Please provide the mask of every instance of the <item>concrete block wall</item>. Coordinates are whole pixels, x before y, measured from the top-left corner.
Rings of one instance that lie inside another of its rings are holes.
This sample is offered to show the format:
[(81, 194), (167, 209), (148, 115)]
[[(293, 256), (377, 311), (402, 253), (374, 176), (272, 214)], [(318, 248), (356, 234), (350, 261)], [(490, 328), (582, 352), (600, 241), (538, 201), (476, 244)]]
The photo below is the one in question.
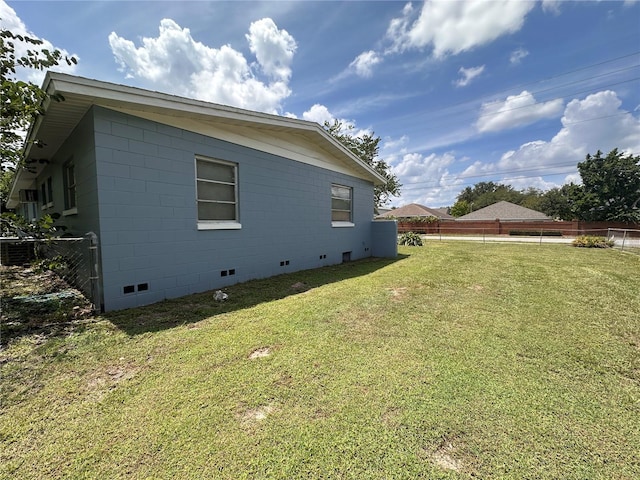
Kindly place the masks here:
[[(92, 111), (95, 128), (95, 151), (100, 207), (100, 237), (105, 310), (112, 310), (147, 304), (165, 299), (218, 288), (255, 278), (259, 278), (342, 262), (346, 252), (351, 260), (372, 256), (373, 186), (370, 182), (209, 137), (94, 106)], [(195, 163), (196, 154), (238, 163), (238, 193), (241, 230), (197, 230)], [(353, 187), (354, 227), (336, 228), (331, 225), (331, 183)]]

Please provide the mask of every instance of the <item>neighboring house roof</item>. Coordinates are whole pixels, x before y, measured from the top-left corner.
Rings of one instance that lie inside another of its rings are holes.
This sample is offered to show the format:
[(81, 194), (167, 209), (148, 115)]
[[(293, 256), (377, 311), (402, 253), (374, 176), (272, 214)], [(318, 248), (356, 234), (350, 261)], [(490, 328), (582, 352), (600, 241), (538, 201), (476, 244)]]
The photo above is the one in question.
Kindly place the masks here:
[[(220, 139), (319, 167), (358, 177), (380, 185), (386, 183), (384, 178), (314, 122), (252, 111), (126, 86), (59, 73), (47, 72), (42, 88), (50, 95), (61, 94), (65, 100), (60, 102), (49, 99), (44, 102), (45, 114), (38, 117), (28, 131), (24, 158), (30, 163), (30, 169), (20, 169), (16, 176), (7, 206), (13, 208), (19, 204), (19, 190), (27, 188), (39, 174), (47, 160), (51, 159), (88, 110), (95, 105)], [(34, 140), (38, 140), (38, 147), (33, 147)]]
[(428, 217), (432, 216), (441, 219), (452, 219), (453, 217), (447, 213), (442, 211), (439, 209), (432, 209), (419, 204), (412, 203), (412, 204), (397, 208), (378, 216), (377, 218), (394, 217), (398, 218), (417, 217)]
[(457, 218), (456, 221), (489, 220), (495, 220), (497, 219), (505, 221), (512, 220), (552, 220), (551, 218), (540, 212), (524, 207), (505, 201), (501, 201)]

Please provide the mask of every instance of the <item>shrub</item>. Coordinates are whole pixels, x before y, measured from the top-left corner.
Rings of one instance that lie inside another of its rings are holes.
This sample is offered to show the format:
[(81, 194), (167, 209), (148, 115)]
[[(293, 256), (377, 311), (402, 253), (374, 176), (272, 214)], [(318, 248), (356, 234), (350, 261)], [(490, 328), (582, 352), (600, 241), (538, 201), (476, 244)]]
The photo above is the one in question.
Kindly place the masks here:
[(557, 230), (510, 230), (508, 235), (515, 236), (562, 236), (562, 232)]
[(606, 238), (597, 236), (580, 236), (575, 239), (572, 243), (573, 247), (594, 248), (610, 248), (614, 246), (614, 240), (607, 240)]
[(407, 223), (418, 225), (423, 224), (427, 224), (436, 223), (438, 220), (438, 218), (434, 216), (416, 216), (412, 217), (404, 218), (401, 220)]
[(423, 246), (421, 236), (413, 232), (406, 232), (400, 236), (399, 241), (399, 245), (414, 246)]

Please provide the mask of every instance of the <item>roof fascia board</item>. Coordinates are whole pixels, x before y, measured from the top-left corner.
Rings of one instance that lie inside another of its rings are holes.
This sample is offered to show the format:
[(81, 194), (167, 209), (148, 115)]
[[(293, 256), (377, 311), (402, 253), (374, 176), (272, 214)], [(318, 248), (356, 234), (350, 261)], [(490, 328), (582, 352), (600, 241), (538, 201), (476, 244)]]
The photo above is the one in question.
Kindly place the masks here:
[(88, 79), (59, 73), (52, 72), (48, 74), (54, 83), (55, 92), (73, 94), (89, 97), (97, 104), (114, 107), (118, 105), (126, 108), (124, 103), (137, 110), (154, 109), (153, 108), (183, 112), (190, 115), (202, 115), (208, 118), (214, 117), (251, 123), (302, 130), (319, 134), (336, 149), (374, 177), (374, 183), (378, 185), (386, 184), (386, 179), (365, 162), (359, 158), (327, 132), (318, 123), (241, 109), (147, 90)]
[(94, 103), (104, 105), (105, 102), (113, 102), (117, 105), (127, 104), (145, 108), (158, 108), (198, 115), (243, 121), (253, 123), (312, 130), (318, 125), (311, 122), (237, 108), (153, 91), (58, 73), (50, 73), (56, 93), (66, 94), (73, 94), (90, 98)]

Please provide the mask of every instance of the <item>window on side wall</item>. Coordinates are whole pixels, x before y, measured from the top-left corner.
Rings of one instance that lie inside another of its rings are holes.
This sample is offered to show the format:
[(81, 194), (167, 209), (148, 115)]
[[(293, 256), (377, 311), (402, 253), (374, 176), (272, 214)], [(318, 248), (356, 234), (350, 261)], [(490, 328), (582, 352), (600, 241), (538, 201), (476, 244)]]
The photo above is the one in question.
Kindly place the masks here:
[(52, 177), (48, 177), (41, 185), (40, 191), (42, 203), (41, 208), (43, 210), (48, 209), (53, 207), (53, 196)]
[(63, 215), (71, 215), (77, 213), (76, 192), (76, 182), (74, 164), (73, 159), (63, 165), (64, 198), (64, 208)]
[(203, 157), (196, 157), (196, 182), (198, 230), (219, 229), (237, 229), (241, 228), (238, 211), (238, 190), (237, 177), (238, 166), (234, 163)]
[(350, 227), (354, 226), (353, 219), (352, 199), (353, 195), (353, 188), (336, 184), (332, 184), (331, 189), (331, 212), (332, 226), (337, 227)]

